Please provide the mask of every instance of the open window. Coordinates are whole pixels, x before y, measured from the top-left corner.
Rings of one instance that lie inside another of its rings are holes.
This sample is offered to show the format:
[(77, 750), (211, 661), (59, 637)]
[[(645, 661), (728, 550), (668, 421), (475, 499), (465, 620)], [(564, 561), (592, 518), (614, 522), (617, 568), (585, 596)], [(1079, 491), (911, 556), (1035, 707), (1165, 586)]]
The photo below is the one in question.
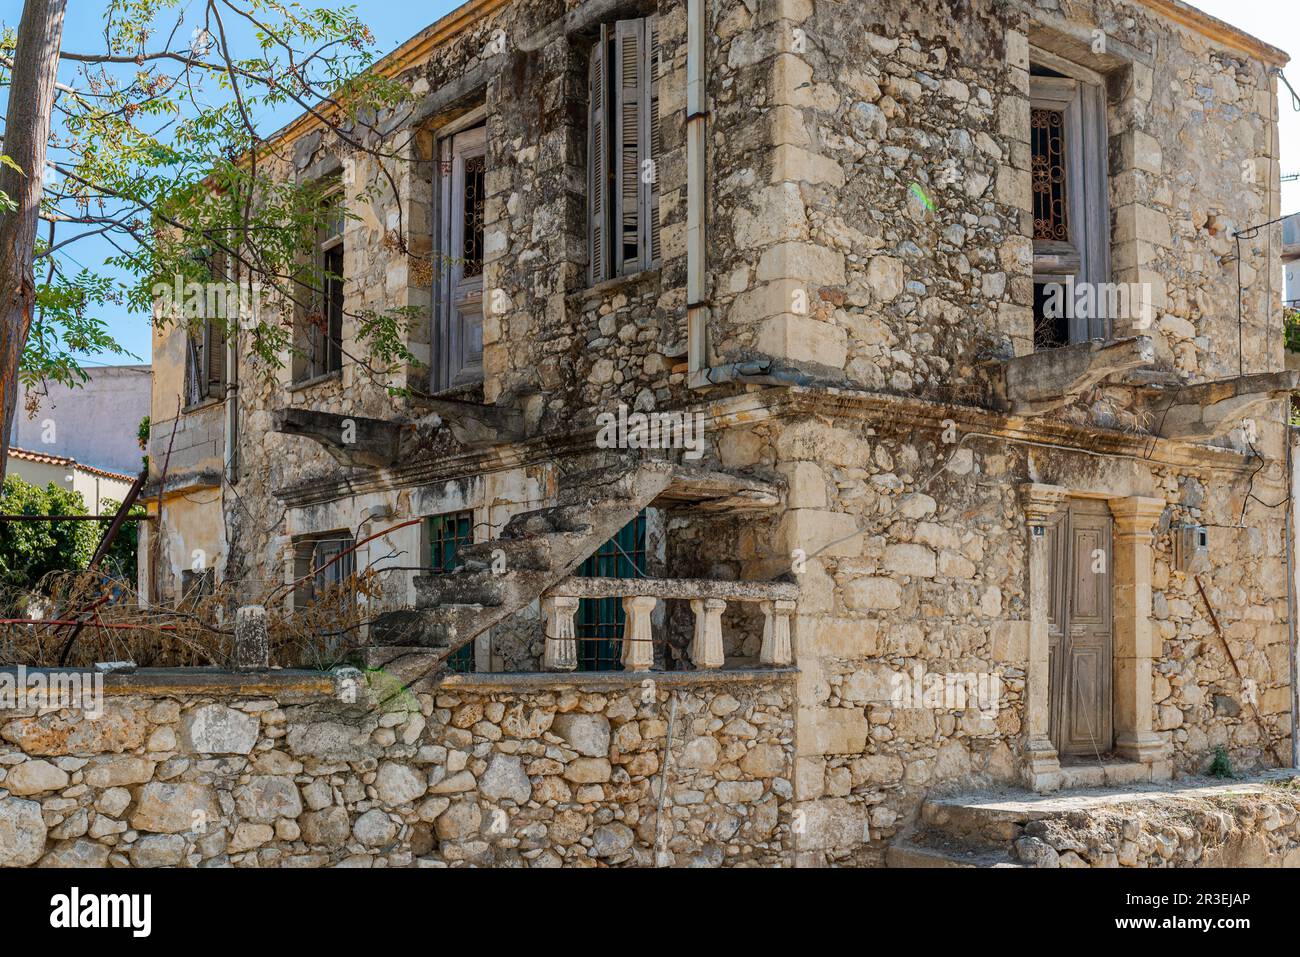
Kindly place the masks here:
[(1031, 153), (1034, 267), (1034, 336), (1036, 349), (1052, 348), (1093, 339), (1109, 339), (1110, 327), (1102, 285), (1109, 282), (1109, 227), (1105, 98), (1101, 77), (1051, 56), (1050, 63), (1031, 63)]
[(588, 163), (590, 281), (594, 284), (616, 276), (629, 275), (652, 267), (660, 260), (660, 231), (658, 213), (659, 100), (658, 81), (661, 68), (657, 16), (601, 25), (599, 39), (592, 49), (589, 66)]
[[(349, 587), (356, 568), (355, 540), (346, 530), (327, 536), (304, 539), (295, 542), (294, 580), (306, 578), (295, 591), (295, 607), (303, 608), (314, 602), (329, 601)], [(350, 601), (352, 595), (344, 595), (345, 600)]]
[(432, 341), (432, 392), (437, 392), (481, 382), (483, 375), (483, 316), (484, 228), (486, 171), (486, 129), (479, 118), (477, 125), (444, 134), (439, 141), (436, 189), (438, 212), (436, 244), (439, 267), (439, 284)]
[(193, 408), (213, 400), (223, 399), (226, 383), (226, 344), (227, 322), (237, 318), (229, 315), (227, 293), (232, 281), (232, 273), (227, 253), (220, 248), (208, 247), (200, 255), (207, 274), (202, 315), (191, 320), (187, 326), (185, 373), (185, 408)]
[(321, 201), (325, 214), (317, 228), (313, 246), (313, 260), (310, 271), (310, 284), (302, 293), (306, 301), (299, 305), (295, 343), (302, 354), (295, 363), (295, 381), (308, 381), (341, 370), (344, 302), (344, 240), (343, 191), (340, 185), (334, 185), (323, 194)]

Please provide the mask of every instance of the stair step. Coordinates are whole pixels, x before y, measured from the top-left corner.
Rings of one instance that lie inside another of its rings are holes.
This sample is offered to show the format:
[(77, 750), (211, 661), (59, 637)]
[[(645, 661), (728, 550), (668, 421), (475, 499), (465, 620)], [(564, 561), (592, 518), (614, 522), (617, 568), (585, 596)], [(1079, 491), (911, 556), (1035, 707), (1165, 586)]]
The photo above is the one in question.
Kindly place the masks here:
[(433, 647), (437, 644), (429, 636), (438, 623), (437, 609), (420, 609), (416, 608), (385, 612), (376, 616), (370, 625), (370, 643), (376, 646), (414, 646)]
[(505, 576), (496, 576), (488, 569), (473, 569), (438, 575), (417, 575), (414, 581), (417, 596), (416, 607), (421, 609), (456, 604), (466, 604), (484, 607), (498, 607), (502, 600), (503, 583), (497, 580)]
[[(589, 488), (564, 489), (558, 505), (512, 516), (496, 539), (468, 546), (461, 552), (465, 565), (450, 574), (421, 576), (416, 580), (417, 608), (378, 615), (372, 627), (372, 640), (376, 645), (401, 646), (440, 650), (444, 657), (538, 599), (548, 587), (574, 573), (583, 561), (660, 495), (672, 480), (674, 466), (664, 461), (639, 462), (606, 470)], [(491, 574), (495, 550), (505, 551), (506, 567), (502, 574)], [(429, 656), (416, 654), (406, 656), (415, 661)]]
[(460, 547), (458, 554), (461, 561), (482, 563), (485, 567), (492, 568), (499, 558), (504, 559), (505, 571), (520, 570), (547, 570), (551, 565), (552, 535), (544, 535), (531, 538), (489, 540)]
[(1008, 854), (986, 849), (955, 846), (949, 847), (933, 847), (899, 840), (886, 849), (886, 866), (892, 868), (991, 868), (998, 867), (1021, 868), (1025, 865), (1011, 859)]

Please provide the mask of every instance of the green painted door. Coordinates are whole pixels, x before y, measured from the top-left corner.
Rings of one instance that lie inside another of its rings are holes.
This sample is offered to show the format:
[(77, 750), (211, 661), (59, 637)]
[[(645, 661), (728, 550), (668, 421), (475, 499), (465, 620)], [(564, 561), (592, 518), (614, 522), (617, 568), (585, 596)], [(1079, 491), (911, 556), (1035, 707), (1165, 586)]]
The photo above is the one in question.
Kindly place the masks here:
[[(625, 615), (621, 598), (581, 599), (575, 620), (575, 630), (578, 646), (578, 671), (608, 671), (621, 670), (621, 640)], [(580, 566), (577, 576), (629, 579), (646, 577), (646, 514), (644, 510)]]

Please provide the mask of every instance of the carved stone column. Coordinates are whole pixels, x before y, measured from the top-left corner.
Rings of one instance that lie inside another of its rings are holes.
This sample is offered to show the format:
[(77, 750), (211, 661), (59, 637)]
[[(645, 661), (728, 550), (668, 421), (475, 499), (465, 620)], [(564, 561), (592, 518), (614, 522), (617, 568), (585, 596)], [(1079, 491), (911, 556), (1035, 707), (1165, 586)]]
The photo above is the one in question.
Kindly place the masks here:
[(648, 596), (629, 596), (622, 599), (625, 616), (621, 661), (626, 671), (649, 671), (654, 661), (653, 639), (651, 617), (659, 599)]
[(790, 637), (790, 619), (795, 605), (794, 601), (787, 600), (761, 601), (761, 607), (765, 616), (763, 635), (760, 653), (760, 662), (767, 665), (784, 666), (791, 664), (793, 659)]
[[(1166, 750), (1163, 739), (1153, 731), (1153, 660), (1158, 657), (1157, 640), (1152, 627), (1153, 533), (1165, 509), (1165, 501), (1153, 498), (1129, 497), (1108, 499), (1114, 520), (1113, 599), (1115, 718), (1116, 751), (1123, 757), (1154, 766), (1163, 758)], [(1169, 776), (1163, 769), (1153, 767), (1153, 776)]]
[(1050, 739), (1049, 724), (1050, 639), (1049, 626), (1050, 558), (1047, 545), (1047, 528), (1065, 500), (1067, 491), (1061, 487), (1027, 482), (1019, 487), (1020, 499), (1026, 516), (1028, 565), (1029, 635), (1025, 725), (1026, 731), (1026, 783), (1035, 790), (1054, 790), (1060, 786), (1060, 759)]
[(724, 663), (724, 655), (722, 637), (721, 616), (726, 606), (725, 599), (692, 599), (690, 605), (695, 617), (694, 638), (689, 647), (688, 652), (695, 667), (701, 669), (721, 668)]
[(543, 600), (543, 610), (546, 617), (546, 633), (543, 668), (548, 671), (574, 671), (577, 666), (577, 651), (574, 622), (574, 617), (579, 605), (579, 599), (575, 597), (558, 596)]

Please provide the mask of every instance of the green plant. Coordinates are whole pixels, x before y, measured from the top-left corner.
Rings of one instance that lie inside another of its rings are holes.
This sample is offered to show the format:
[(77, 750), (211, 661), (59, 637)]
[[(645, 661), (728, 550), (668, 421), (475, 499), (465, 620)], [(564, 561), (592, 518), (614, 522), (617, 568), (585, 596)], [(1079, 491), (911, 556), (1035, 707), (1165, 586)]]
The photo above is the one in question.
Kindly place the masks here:
[(1226, 747), (1220, 746), (1216, 748), (1214, 758), (1208, 771), (1209, 775), (1217, 778), (1230, 779), (1236, 777)]
[[(0, 586), (34, 590), (45, 575), (55, 571), (86, 569), (93, 555), (100, 531), (94, 522), (56, 521), (0, 522)], [(0, 496), (0, 515), (86, 515), (87, 511), (81, 494), (60, 488), (52, 483), (43, 489), (10, 474), (5, 478)]]
[(1284, 306), (1282, 323), (1284, 336), (1284, 344), (1287, 351), (1300, 352), (1300, 310)]
[[(129, 520), (124, 522), (119, 530), (104, 559), (102, 567), (107, 574), (131, 583), (135, 583), (137, 576), (138, 535), (139, 522)], [(112, 499), (104, 498), (101, 507), (103, 514), (116, 514), (121, 503)], [(142, 516), (147, 513), (143, 505), (135, 504), (127, 514), (134, 516)], [(105, 532), (108, 526), (100, 526)]]
[(149, 464), (148, 453), (148, 445), (151, 432), (151, 419), (149, 415), (145, 415), (141, 420), (138, 427), (138, 440), (140, 448), (144, 454), (142, 456), (142, 468), (147, 469)]

